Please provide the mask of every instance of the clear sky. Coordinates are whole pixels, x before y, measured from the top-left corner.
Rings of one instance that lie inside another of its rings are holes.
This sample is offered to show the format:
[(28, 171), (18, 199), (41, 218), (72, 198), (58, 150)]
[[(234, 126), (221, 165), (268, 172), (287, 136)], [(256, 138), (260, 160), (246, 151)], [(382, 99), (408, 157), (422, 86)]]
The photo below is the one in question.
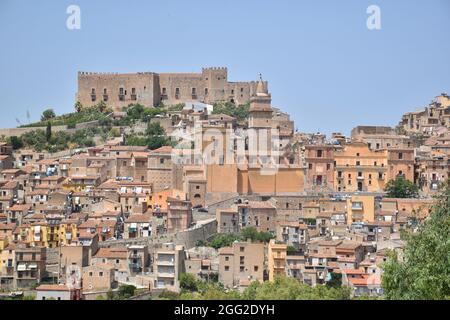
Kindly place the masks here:
[[(57, 0), (0, 0), (0, 128), (17, 126), (16, 118), (26, 124), (28, 109), (32, 120), (37, 120), (45, 107), (53, 107), (57, 114), (73, 111), (77, 81), (77, 71), (97, 71), (132, 72), (143, 71), (166, 72), (199, 72), (203, 66), (228, 66), (230, 81), (256, 80), (260, 72), (268, 82), (274, 105), (290, 113), (299, 131), (310, 132), (321, 131), (327, 133), (340, 131), (348, 134), (355, 125), (396, 125), (403, 113), (426, 105), (441, 92), (450, 92), (450, 0), (415, 1), (411, 0), (315, 0), (307, 1), (291, 0), (167, 0), (163, 1)], [(374, 4), (381, 8), (381, 30), (369, 31), (366, 26), (367, 7)], [(70, 30), (66, 28), (67, 6), (77, 4), (81, 10), (81, 30)]]

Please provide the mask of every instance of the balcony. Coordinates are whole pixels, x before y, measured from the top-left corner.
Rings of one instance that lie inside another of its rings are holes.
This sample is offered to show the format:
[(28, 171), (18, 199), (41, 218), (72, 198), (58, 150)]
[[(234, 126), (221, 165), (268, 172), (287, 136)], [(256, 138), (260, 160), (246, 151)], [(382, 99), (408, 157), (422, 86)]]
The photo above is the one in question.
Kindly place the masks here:
[(273, 266), (274, 270), (284, 270), (285, 268), (285, 266), (277, 265), (275, 265)]
[(118, 95), (119, 101), (125, 101), (125, 95), (124, 94), (120, 94)]
[(162, 266), (174, 266), (174, 260), (158, 260), (156, 264)]
[(103, 101), (108, 101), (108, 97), (109, 99), (108, 95), (103, 95)]
[(137, 95), (135, 94), (131, 94), (131, 100), (137, 100)]
[(162, 272), (158, 272), (157, 275), (158, 278), (173, 278), (175, 277), (175, 273)]
[(361, 203), (352, 203), (351, 209), (354, 210), (363, 210), (363, 204)]

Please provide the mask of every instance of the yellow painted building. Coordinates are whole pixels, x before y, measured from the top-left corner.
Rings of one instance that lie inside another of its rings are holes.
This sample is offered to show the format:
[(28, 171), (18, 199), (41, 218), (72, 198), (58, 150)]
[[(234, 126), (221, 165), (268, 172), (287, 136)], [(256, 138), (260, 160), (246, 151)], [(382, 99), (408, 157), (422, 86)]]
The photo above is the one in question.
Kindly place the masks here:
[(78, 228), (79, 223), (80, 225), (80, 221), (75, 219), (67, 219), (62, 221), (62, 222), (59, 226), (59, 244), (63, 245), (67, 245), (71, 244), (72, 241), (77, 240)]
[(354, 192), (358, 191), (371, 192), (379, 192), (383, 191), (387, 181), (388, 159), (388, 155), (387, 150), (371, 151), (367, 144), (362, 142), (353, 142), (334, 154), (335, 160), (335, 191), (342, 192)]
[(273, 281), (276, 276), (286, 276), (286, 268), (287, 244), (277, 244), (273, 238), (269, 243), (268, 248), (268, 265), (269, 281)]
[(363, 195), (354, 195), (347, 199), (347, 224), (351, 224), (355, 222), (374, 222), (375, 218), (375, 197), (366, 195), (362, 196)]

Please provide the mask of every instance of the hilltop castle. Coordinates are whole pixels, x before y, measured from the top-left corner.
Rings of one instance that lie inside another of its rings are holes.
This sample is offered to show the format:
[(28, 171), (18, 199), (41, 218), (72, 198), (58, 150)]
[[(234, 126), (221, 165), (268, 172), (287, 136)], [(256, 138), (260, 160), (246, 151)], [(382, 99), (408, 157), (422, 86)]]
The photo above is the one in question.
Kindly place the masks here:
[(229, 101), (238, 105), (247, 103), (256, 92), (257, 82), (229, 82), (227, 68), (219, 67), (203, 68), (201, 73), (165, 73), (143, 72), (127, 74), (109, 73), (78, 72), (78, 90), (76, 98), (83, 106), (91, 106), (103, 100), (109, 106), (116, 110), (120, 110), (131, 103), (139, 103), (146, 106), (155, 106), (161, 103), (171, 105), (191, 101), (198, 101), (211, 104), (220, 101)]

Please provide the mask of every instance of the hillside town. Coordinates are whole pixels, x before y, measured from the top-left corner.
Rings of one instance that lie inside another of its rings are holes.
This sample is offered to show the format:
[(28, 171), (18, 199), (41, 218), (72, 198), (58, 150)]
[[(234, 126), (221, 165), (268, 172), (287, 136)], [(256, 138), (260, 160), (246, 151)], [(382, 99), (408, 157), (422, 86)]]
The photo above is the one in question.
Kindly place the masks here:
[(401, 255), (405, 242), (403, 232), (414, 232), (428, 216), (437, 194), (450, 177), (450, 96), (442, 92), (421, 110), (405, 113), (396, 127), (360, 125), (352, 129), (350, 137), (337, 132), (329, 136), (319, 132), (306, 133), (281, 108), (273, 106), (269, 85), (261, 76), (255, 81), (229, 82), (227, 68), (203, 68), (201, 72), (160, 74), (151, 72), (129, 74), (79, 72), (74, 112), (68, 115), (56, 116), (52, 110), (46, 110), (38, 123), (0, 130), (0, 296), (31, 295), (37, 300), (85, 300), (106, 299), (128, 285), (137, 289), (133, 296), (154, 297), (163, 292), (180, 293), (186, 274), (198, 281), (220, 283), (224, 290), (243, 292), (254, 282), (267, 282), (283, 276), (313, 287), (335, 283), (350, 288), (351, 297), (382, 297), (383, 264), (391, 251)]

